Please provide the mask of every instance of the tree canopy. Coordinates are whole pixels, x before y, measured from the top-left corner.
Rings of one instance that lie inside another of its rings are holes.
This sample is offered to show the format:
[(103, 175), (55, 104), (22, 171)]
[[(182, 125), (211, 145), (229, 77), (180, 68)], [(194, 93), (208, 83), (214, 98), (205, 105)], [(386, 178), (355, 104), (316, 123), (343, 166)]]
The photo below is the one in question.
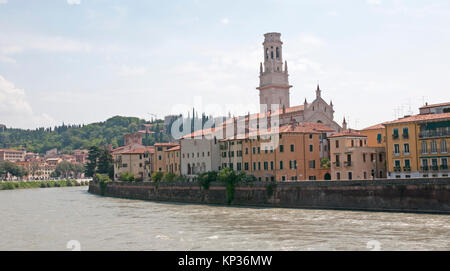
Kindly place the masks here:
[[(115, 148), (124, 145), (123, 134), (137, 132), (141, 125), (152, 123), (145, 120), (134, 117), (129, 117), (115, 116), (103, 122), (94, 123), (86, 125), (67, 125), (63, 123), (61, 126), (46, 128), (38, 128), (34, 130), (29, 130), (9, 128), (0, 130), (0, 148), (11, 148), (15, 149), (24, 148), (28, 151), (43, 154), (50, 149), (57, 148), (63, 153), (69, 153), (73, 150), (78, 149), (87, 149), (92, 146), (106, 146), (110, 144)], [(162, 120), (155, 120), (153, 123), (152, 131), (159, 130), (153, 134), (148, 134), (143, 137), (143, 145), (152, 145), (156, 142), (168, 142), (169, 138), (165, 131), (163, 132), (164, 125)]]

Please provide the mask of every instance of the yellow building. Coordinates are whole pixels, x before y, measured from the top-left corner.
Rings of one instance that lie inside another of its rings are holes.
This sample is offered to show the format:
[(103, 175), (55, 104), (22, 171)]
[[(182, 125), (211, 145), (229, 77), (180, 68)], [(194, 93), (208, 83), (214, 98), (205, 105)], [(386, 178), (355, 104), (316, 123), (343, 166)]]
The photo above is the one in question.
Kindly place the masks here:
[(450, 113), (446, 113), (434, 114), (433, 113), (410, 116), (393, 121), (385, 123), (386, 130), (386, 146), (387, 160), (388, 178), (410, 178), (433, 177), (448, 177), (448, 161), (450, 157), (448, 151), (447, 147), (450, 143)]
[(179, 144), (175, 143), (156, 143), (154, 144), (155, 154), (155, 160), (153, 165), (153, 169), (154, 171), (167, 172), (167, 167), (169, 158), (168, 157), (166, 151), (174, 147), (179, 146)]
[(166, 150), (165, 153), (166, 158), (165, 162), (166, 162), (165, 168), (165, 172), (168, 172), (176, 174), (176, 175), (180, 175), (181, 167), (181, 152), (180, 145), (177, 145), (173, 147)]
[(119, 180), (122, 173), (128, 172), (134, 175), (136, 178), (144, 180), (149, 180), (153, 171), (152, 165), (154, 160), (153, 155), (155, 151), (154, 147), (139, 145), (140, 144), (135, 144), (116, 149), (112, 153), (114, 164), (114, 179)]

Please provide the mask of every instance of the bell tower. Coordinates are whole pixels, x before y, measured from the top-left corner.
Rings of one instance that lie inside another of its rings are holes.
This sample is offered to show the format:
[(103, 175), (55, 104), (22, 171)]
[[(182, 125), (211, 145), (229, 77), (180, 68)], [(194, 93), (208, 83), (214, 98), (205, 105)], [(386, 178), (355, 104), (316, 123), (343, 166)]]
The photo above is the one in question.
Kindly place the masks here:
[[(264, 35), (265, 39), (263, 43), (264, 53), (264, 65), (260, 62), (260, 83), (258, 88), (260, 95), (261, 112), (271, 109), (271, 105), (275, 104), (279, 105), (279, 108), (289, 108), (290, 106), (289, 90), (292, 86), (288, 83), (288, 73), (287, 62), (283, 63), (282, 52), (282, 43), (280, 38), (281, 34), (279, 33), (267, 33)], [(263, 106), (267, 104), (267, 107)]]

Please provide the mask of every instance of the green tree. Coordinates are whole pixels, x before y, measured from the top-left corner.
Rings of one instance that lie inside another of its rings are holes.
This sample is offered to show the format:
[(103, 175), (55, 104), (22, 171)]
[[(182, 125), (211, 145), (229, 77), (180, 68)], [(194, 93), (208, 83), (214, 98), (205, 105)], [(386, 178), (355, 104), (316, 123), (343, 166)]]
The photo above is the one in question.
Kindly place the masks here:
[(219, 171), (218, 176), (219, 181), (220, 181), (225, 184), (226, 188), (226, 195), (228, 203), (229, 204), (233, 201), (234, 197), (235, 190), (235, 186), (239, 180), (239, 175), (234, 171), (230, 168), (228, 167)]
[(87, 159), (87, 163), (85, 169), (85, 175), (88, 177), (93, 177), (97, 171), (98, 160), (100, 156), (101, 149), (97, 146), (91, 146), (89, 149), (89, 151)]
[(162, 180), (163, 176), (163, 172), (158, 171), (154, 172), (151, 176), (151, 180), (156, 183), (158, 183)]
[(175, 180), (177, 176), (177, 175), (171, 172), (166, 172), (163, 177), (163, 181), (167, 182), (171, 182)]
[(111, 154), (109, 150), (105, 148), (104, 148), (100, 150), (100, 153), (98, 158), (97, 169), (96, 173), (105, 174), (106, 174), (112, 179), (114, 175), (114, 168), (113, 159)]
[[(135, 177), (132, 173), (128, 172), (123, 172), (122, 174), (121, 172), (119, 179), (124, 182), (133, 182), (135, 181)], [(107, 176), (106, 173), (105, 175)]]
[(208, 190), (210, 186), (210, 183), (216, 181), (217, 179), (217, 172), (215, 171), (210, 171), (199, 175), (198, 180), (199, 184), (206, 190)]

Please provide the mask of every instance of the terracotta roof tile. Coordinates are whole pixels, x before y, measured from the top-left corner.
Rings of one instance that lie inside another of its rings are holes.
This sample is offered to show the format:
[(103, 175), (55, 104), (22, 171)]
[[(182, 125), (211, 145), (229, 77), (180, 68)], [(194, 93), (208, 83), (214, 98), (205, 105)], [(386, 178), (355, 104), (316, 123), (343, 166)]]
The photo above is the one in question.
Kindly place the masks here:
[(378, 124), (362, 129), (362, 131), (373, 130), (383, 129), (386, 127), (383, 124), (385, 123), (381, 123), (379, 124)]
[(440, 114), (429, 114), (415, 115), (407, 117), (392, 121), (383, 123), (386, 125), (401, 123), (413, 122), (422, 121), (428, 121), (441, 119), (445, 119), (450, 118), (450, 113), (442, 113)]
[(450, 105), (450, 102), (446, 102), (446, 103), (433, 104), (424, 106), (419, 108), (419, 109), (432, 108), (437, 107)]
[(180, 145), (178, 145), (176, 146), (166, 150), (167, 151), (176, 151), (181, 149)]
[(358, 131), (354, 130), (346, 130), (346, 131), (335, 133), (330, 136), (329, 137), (329, 138), (342, 137), (368, 137), (362, 134)]

